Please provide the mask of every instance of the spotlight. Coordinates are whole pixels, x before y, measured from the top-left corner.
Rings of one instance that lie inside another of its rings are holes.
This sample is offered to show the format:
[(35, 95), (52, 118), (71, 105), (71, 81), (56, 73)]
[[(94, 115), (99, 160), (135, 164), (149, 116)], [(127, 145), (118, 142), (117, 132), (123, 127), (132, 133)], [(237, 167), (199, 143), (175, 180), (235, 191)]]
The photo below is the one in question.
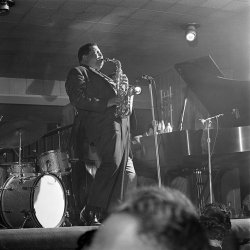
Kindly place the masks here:
[(187, 42), (191, 43), (195, 41), (197, 38), (197, 28), (201, 27), (200, 26), (199, 24), (195, 23), (187, 23), (189, 24), (185, 25), (185, 37), (187, 41)]
[(9, 6), (6, 0), (0, 0), (0, 15), (5, 15), (9, 14)]

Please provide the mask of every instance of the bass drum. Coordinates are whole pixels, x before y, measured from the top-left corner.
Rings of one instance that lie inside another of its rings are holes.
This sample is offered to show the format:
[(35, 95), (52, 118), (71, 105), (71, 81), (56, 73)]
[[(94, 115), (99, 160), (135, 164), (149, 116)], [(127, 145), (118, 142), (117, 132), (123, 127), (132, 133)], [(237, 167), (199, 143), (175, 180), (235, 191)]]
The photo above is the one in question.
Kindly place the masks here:
[(59, 227), (64, 221), (67, 203), (66, 200), (66, 196), (64, 187), (60, 179), (56, 176), (52, 174), (45, 174), (36, 177), (32, 176), (22, 178), (15, 176), (11, 176), (6, 182), (2, 188), (1, 195), (1, 218), (4, 225), (9, 228), (31, 228), (35, 227), (52, 228)]

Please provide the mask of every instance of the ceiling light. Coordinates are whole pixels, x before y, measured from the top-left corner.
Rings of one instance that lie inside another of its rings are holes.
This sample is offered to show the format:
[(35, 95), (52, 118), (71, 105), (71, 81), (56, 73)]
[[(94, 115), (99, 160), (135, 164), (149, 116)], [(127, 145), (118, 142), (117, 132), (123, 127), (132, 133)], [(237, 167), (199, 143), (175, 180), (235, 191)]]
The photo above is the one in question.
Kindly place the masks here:
[(9, 12), (9, 6), (6, 0), (0, 0), (0, 15), (7, 15)]
[(1, 16), (9, 14), (10, 10), (10, 6), (11, 7), (15, 5), (15, 1), (13, 0), (0, 0), (0, 15), (3, 15)]
[(196, 30), (191, 29), (193, 28), (188, 28), (190, 29), (186, 32), (186, 40), (190, 42), (194, 41), (196, 37)]
[(201, 27), (200, 26), (199, 24), (195, 23), (187, 23), (189, 24), (185, 25), (185, 37), (188, 43), (189, 42), (194, 42), (197, 38), (197, 28)]

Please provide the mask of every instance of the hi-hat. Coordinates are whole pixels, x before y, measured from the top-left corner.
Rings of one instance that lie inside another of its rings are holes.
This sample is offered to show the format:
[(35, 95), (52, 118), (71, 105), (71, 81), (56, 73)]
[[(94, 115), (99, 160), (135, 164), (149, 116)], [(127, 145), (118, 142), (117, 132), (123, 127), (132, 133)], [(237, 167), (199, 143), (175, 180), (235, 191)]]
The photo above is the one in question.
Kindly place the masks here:
[(26, 120), (19, 120), (15, 121), (12, 121), (6, 122), (1, 125), (0, 126), (0, 148), (15, 148), (19, 147), (20, 143), (20, 137), (21, 139), (21, 146), (25, 146), (33, 143), (43, 136), (46, 132), (46, 124), (42, 122), (38, 121)]

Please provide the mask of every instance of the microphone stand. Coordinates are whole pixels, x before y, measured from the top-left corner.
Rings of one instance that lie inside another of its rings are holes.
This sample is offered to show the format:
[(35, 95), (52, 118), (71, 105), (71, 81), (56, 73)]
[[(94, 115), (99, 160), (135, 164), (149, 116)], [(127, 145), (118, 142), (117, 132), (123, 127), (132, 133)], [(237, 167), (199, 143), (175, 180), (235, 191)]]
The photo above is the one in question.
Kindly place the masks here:
[(223, 114), (221, 114), (211, 117), (206, 118), (208, 119), (200, 119), (203, 124), (206, 124), (207, 132), (207, 137), (208, 155), (208, 161), (209, 179), (209, 199), (210, 203), (213, 203), (213, 195), (212, 178), (212, 173), (211, 156), (211, 143), (210, 130), (212, 122), (212, 119), (216, 118), (216, 119), (221, 116), (223, 116)]
[(183, 127), (184, 116), (186, 108), (187, 100), (187, 98), (185, 98), (184, 103), (183, 109), (181, 115), (181, 119), (180, 123), (179, 130), (182, 131)]
[(148, 76), (147, 79), (149, 82), (149, 88), (151, 103), (151, 107), (153, 123), (154, 132), (154, 136), (155, 152), (156, 158), (157, 170), (158, 186), (161, 187), (161, 175), (160, 170), (159, 155), (158, 140), (156, 124), (154, 109), (154, 104), (152, 88), (152, 84), (154, 83), (154, 79), (152, 77)]

